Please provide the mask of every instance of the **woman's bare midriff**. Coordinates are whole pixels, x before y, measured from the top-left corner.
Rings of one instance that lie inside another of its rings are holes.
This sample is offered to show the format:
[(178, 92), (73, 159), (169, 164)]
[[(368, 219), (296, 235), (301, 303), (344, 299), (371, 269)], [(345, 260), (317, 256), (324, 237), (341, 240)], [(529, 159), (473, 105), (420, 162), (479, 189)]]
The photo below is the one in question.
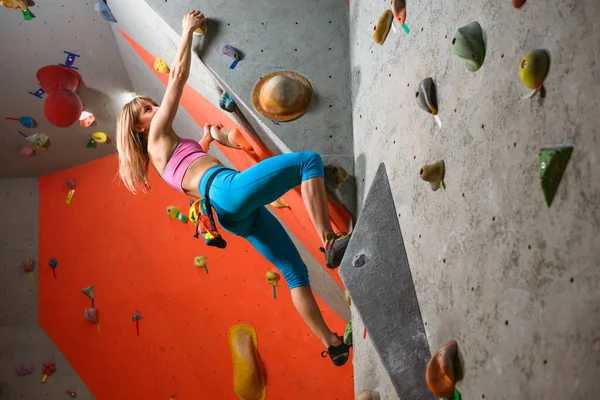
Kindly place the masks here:
[(182, 183), (182, 187), (187, 195), (197, 198), (200, 198), (199, 187), (199, 183), (206, 172), (213, 167), (223, 165), (217, 158), (209, 155), (199, 157), (199, 158), (192, 162), (185, 173)]

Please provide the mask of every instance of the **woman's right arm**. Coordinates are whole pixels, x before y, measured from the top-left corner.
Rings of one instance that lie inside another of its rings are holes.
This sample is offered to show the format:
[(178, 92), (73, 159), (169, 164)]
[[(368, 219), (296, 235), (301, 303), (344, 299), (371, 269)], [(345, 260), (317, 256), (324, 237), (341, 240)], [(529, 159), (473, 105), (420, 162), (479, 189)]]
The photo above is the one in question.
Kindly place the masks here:
[(184, 17), (182, 37), (178, 47), (177, 53), (172, 65), (166, 90), (164, 97), (159, 109), (151, 122), (150, 139), (156, 138), (161, 135), (170, 134), (172, 130), (172, 124), (178, 109), (183, 90), (185, 86), (190, 73), (191, 59), (191, 48), (194, 30), (200, 26), (204, 20), (204, 15), (199, 11), (192, 10)]

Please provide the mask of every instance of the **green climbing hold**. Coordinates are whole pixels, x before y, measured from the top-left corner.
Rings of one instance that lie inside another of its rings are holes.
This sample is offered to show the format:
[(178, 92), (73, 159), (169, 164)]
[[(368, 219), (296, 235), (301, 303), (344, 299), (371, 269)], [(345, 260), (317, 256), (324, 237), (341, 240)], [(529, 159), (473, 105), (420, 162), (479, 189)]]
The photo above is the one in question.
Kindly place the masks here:
[(540, 149), (539, 158), (539, 163), (541, 184), (548, 207), (550, 207), (573, 150), (573, 146), (564, 145), (560, 146), (545, 147)]
[(94, 297), (94, 286), (89, 286), (81, 290), (82, 293), (91, 299), (95, 298)]
[(454, 54), (465, 60), (467, 69), (473, 72), (479, 70), (483, 63), (485, 58), (485, 46), (482, 29), (479, 23), (475, 21), (458, 29), (452, 41), (452, 46)]
[(522, 59), (519, 65), (519, 76), (523, 84), (530, 89), (539, 89), (542, 85), (548, 73), (550, 65), (550, 58), (547, 52), (543, 50), (535, 50), (526, 54)]
[(343, 340), (346, 345), (351, 346), (352, 346), (353, 342), (352, 329), (352, 321), (349, 321), (347, 326), (345, 330)]
[(459, 391), (455, 388), (454, 390), (453, 397), (451, 399), (447, 398), (440, 398), (440, 400), (461, 400), (462, 398), (462, 397)]
[(436, 88), (432, 78), (429, 77), (422, 80), (416, 93), (417, 102), (422, 109), (433, 115), (438, 115), (438, 110), (436, 94)]

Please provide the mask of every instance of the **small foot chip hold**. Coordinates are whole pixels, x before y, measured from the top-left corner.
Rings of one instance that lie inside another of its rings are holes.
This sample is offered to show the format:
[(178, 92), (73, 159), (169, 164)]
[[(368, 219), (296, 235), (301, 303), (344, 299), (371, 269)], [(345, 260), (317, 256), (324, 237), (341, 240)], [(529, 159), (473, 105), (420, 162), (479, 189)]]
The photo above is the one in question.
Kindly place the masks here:
[(426, 381), (429, 388), (436, 396), (447, 398), (452, 398), (454, 395), (456, 383), (464, 378), (464, 369), (460, 358), (457, 341), (453, 340), (444, 344), (434, 355), (427, 366), (426, 375)]
[(541, 184), (548, 207), (550, 207), (554, 198), (559, 185), (572, 153), (574, 147), (567, 145), (560, 145), (562, 146), (543, 147), (539, 153), (539, 164)]
[(445, 178), (445, 161), (441, 160), (433, 164), (423, 166), (420, 171), (420, 176), (422, 180), (429, 182), (433, 191), (437, 191), (441, 187), (445, 189), (444, 176)]
[(521, 8), (526, 1), (527, 0), (512, 0), (512, 4), (514, 8)]
[(233, 383), (234, 391), (240, 400), (262, 400), (266, 399), (266, 390), (265, 383), (261, 368), (259, 367), (260, 363), (258, 356), (257, 343), (257, 336), (255, 330), (249, 325), (241, 324), (230, 327), (228, 334), (228, 339), (233, 361)]
[(353, 338), (352, 321), (349, 321), (346, 328), (344, 332), (343, 341), (345, 345), (352, 346), (353, 344)]
[(324, 167), (324, 173), (325, 183), (328, 188), (336, 190), (341, 188), (343, 183), (348, 180), (349, 176), (345, 169), (338, 165), (330, 164)]
[(486, 51), (482, 28), (478, 22), (474, 21), (469, 24), (458, 29), (452, 41), (452, 49), (455, 55), (456, 55), (464, 60), (468, 70), (474, 72), (480, 69), (485, 59)]
[(392, 11), (388, 9), (383, 12), (374, 28), (373, 34), (373, 38), (376, 44), (382, 45), (386, 39), (393, 21), (393, 15)]
[(289, 204), (282, 198), (280, 198), (271, 203), (269, 204), (274, 208), (278, 209), (285, 208), (290, 208)]
[(358, 394), (355, 399), (356, 400), (380, 400), (381, 398), (379, 392), (376, 390), (369, 389), (365, 389), (358, 393)]
[(170, 73), (170, 69), (166, 63), (161, 57), (157, 57), (154, 63), (154, 68), (157, 72), (162, 73)]

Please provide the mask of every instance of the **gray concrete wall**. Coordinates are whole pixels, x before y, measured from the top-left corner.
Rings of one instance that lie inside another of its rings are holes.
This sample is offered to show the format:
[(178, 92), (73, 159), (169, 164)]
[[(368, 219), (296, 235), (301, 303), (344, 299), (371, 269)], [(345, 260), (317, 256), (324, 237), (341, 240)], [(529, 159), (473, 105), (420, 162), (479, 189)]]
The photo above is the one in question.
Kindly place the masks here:
[[(180, 1), (175, 5), (159, 0), (145, 0), (173, 29), (179, 32), (183, 15), (191, 9), (201, 9), (209, 20), (207, 38), (202, 51), (202, 59), (207, 66), (230, 91), (259, 135), (275, 154), (304, 150), (317, 151), (323, 156), (325, 163), (336, 163), (342, 165), (350, 174), (354, 172), (348, 60), (348, 3), (342, 0), (278, 1), (274, 3), (270, 1)], [(314, 92), (313, 101), (307, 113), (297, 120), (277, 125), (256, 113), (252, 105), (251, 96), (255, 84), (263, 75), (279, 70), (290, 70), (300, 73), (310, 81)], [(220, 47), (227, 43), (236, 48), (243, 54), (243, 58), (233, 70), (229, 68), (232, 60), (220, 53)]]
[[(108, 22), (101, 18), (94, 10), (95, 1), (57, 0), (51, 2), (37, 1), (30, 11), (36, 16), (30, 21), (24, 21), (20, 11), (0, 7), (0, 26), (2, 62), (2, 77), (0, 81), (0, 132), (0, 178), (19, 177), (36, 177), (87, 162), (115, 152), (114, 144), (99, 145), (94, 149), (87, 149), (86, 145), (95, 131), (107, 132), (108, 137), (114, 139), (114, 129), (121, 102), (132, 90), (129, 78), (122, 62)], [(35, 73), (46, 65), (65, 63), (67, 55), (63, 51), (73, 52), (79, 55), (74, 64), (83, 80), (83, 84), (77, 91), (85, 110), (94, 113), (97, 119), (91, 127), (83, 128), (78, 123), (67, 128), (58, 128), (46, 121), (43, 110), (44, 101), (28, 93), (36, 91), (40, 86)], [(18, 130), (28, 135), (41, 131), (50, 137), (51, 145), (48, 151), (38, 151), (34, 157), (23, 157), (19, 155), (19, 148), (30, 143), (19, 134)], [(7, 121), (4, 117), (15, 117), (32, 116), (38, 124), (38, 128), (26, 129), (16, 121)]]
[[(407, 2), (407, 22), (412, 34), (391, 33), (381, 48), (371, 38), (372, 27), (389, 2), (352, 2), (350, 17), (354, 147), (361, 205), (379, 164), (385, 161), (432, 353), (445, 341), (456, 338), (466, 362), (466, 377), (459, 387), (465, 399), (586, 399), (598, 397), (600, 369), (600, 269), (600, 202), (598, 112), (600, 89), (597, 78), (600, 7), (598, 1), (528, 1), (521, 10), (512, 9), (510, 1), (460, 0), (449, 2)], [(539, 180), (538, 148), (565, 142), (574, 145), (574, 152), (551, 208), (546, 207)], [(451, 40), (457, 28), (475, 20), (480, 21), (487, 44), (487, 55), (481, 70), (471, 74), (451, 50)], [(520, 59), (526, 52), (540, 47), (551, 51), (552, 67), (546, 82), (546, 98), (519, 99), (528, 92), (517, 76)], [(389, 380), (380, 369), (368, 340), (362, 340), (362, 321), (354, 312), (356, 389), (374, 386), (389, 388)], [(437, 86), (442, 129), (416, 104), (415, 91), (421, 79), (432, 76)], [(421, 165), (445, 159), (447, 191), (434, 192), (418, 177)]]
[[(0, 183), (0, 351), (0, 386), (2, 390), (1, 399), (67, 399), (66, 389), (76, 392), (78, 399), (94, 399), (85, 385), (61, 353), (38, 325), (37, 273), (39, 266), (37, 257), (38, 251), (38, 220), (39, 200), (37, 179), (2, 179)], [(43, 362), (54, 360), (57, 370), (45, 383), (41, 383)], [(31, 258), (35, 261), (35, 282), (31, 281), (29, 276), (21, 267), (21, 261)], [(21, 377), (15, 375), (15, 369), (22, 364), (33, 364), (33, 374)]]

